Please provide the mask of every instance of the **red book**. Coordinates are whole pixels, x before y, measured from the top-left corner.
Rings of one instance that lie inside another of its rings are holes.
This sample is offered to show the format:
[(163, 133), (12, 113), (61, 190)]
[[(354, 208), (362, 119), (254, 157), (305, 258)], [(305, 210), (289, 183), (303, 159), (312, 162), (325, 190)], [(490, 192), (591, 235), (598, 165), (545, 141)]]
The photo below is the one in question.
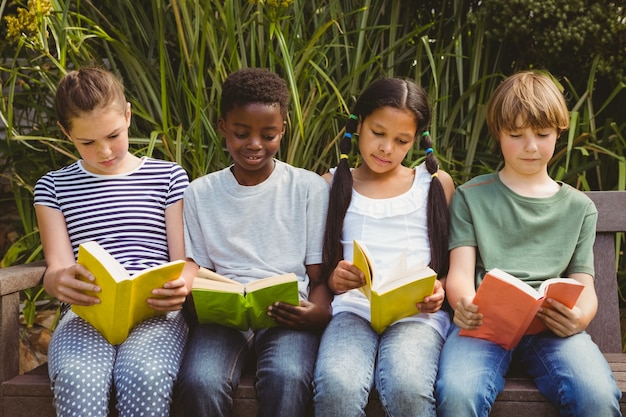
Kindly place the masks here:
[(498, 269), (492, 269), (485, 276), (475, 295), (473, 303), (479, 306), (479, 312), (483, 314), (483, 323), (478, 329), (472, 330), (461, 329), (460, 335), (474, 337), (489, 340), (508, 350), (514, 348), (524, 335), (538, 333), (547, 330), (547, 326), (535, 315), (544, 303), (549, 309), (548, 298), (556, 300), (569, 308), (573, 308), (584, 288), (583, 284), (571, 278), (552, 278), (543, 282), (538, 291), (514, 276)]

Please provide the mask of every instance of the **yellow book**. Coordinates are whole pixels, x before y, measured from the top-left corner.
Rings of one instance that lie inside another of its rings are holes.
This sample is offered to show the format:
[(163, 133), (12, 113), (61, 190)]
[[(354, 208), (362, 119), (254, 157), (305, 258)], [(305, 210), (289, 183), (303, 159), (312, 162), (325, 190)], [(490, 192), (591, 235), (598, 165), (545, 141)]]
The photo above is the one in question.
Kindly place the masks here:
[(116, 345), (124, 341), (134, 326), (146, 319), (166, 313), (151, 308), (146, 300), (153, 297), (152, 290), (163, 286), (166, 282), (179, 278), (185, 265), (185, 260), (174, 261), (146, 269), (137, 273), (131, 277), (124, 267), (109, 253), (95, 241), (90, 241), (79, 246), (77, 263), (86, 267), (95, 277), (95, 284), (101, 288), (101, 292), (88, 294), (100, 298), (100, 304), (88, 306), (72, 305), (72, 310), (80, 317), (87, 321), (103, 335), (111, 344)]
[(299, 305), (299, 298), (298, 283), (296, 275), (292, 273), (255, 280), (245, 285), (223, 276), (205, 268), (200, 268), (198, 275), (194, 280), (192, 291), (194, 306), (199, 323), (204, 324), (219, 324), (243, 330), (275, 327), (277, 323), (267, 315), (267, 308), (278, 301), (293, 305)]
[(421, 266), (407, 270), (406, 253), (401, 254), (394, 263), (395, 267), (389, 276), (384, 277), (378, 276), (372, 257), (368, 252), (363, 242), (354, 240), (353, 262), (365, 275), (366, 284), (358, 289), (370, 300), (371, 314), (371, 326), (379, 335), (391, 324), (403, 318), (419, 313), (416, 304), (422, 301), (427, 296), (432, 294), (437, 276), (436, 272), (427, 266)]

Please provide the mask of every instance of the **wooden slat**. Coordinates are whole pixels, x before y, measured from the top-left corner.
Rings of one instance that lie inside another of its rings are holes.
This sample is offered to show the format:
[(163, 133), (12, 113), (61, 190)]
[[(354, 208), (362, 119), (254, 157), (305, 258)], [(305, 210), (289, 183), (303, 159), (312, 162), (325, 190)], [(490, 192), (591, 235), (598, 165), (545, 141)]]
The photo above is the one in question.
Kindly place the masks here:
[(46, 267), (44, 261), (41, 261), (22, 265), (17, 265), (0, 269), (0, 296), (2, 296), (20, 291), (35, 286), (41, 282)]
[(585, 193), (594, 201), (599, 213), (597, 227), (597, 232), (624, 232), (626, 224), (626, 191), (591, 191)]
[(40, 282), (45, 270), (45, 262), (39, 262), (30, 264), (14, 266), (0, 269), (0, 381), (4, 381), (18, 374), (19, 366), (19, 291), (35, 286)]
[(596, 237), (594, 249), (595, 271), (595, 287), (598, 299), (598, 310), (595, 317), (587, 328), (587, 332), (591, 335), (594, 341), (604, 353), (622, 353), (620, 314), (617, 286), (617, 279), (615, 249), (615, 235), (608, 233), (599, 233)]

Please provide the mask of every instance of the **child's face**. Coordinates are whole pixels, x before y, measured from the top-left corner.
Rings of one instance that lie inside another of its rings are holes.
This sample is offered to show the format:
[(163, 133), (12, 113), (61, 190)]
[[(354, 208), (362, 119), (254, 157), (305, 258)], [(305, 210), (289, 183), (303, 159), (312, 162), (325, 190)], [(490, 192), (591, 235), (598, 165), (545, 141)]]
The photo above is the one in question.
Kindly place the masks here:
[(226, 146), (234, 162), (233, 172), (239, 183), (243, 185), (255, 185), (261, 183), (270, 176), (274, 167), (273, 159), (279, 148), (281, 140), (285, 131), (285, 123), (278, 104), (270, 105), (263, 103), (253, 103), (243, 106), (236, 106), (218, 121), (218, 128), (225, 140)]
[(554, 153), (558, 135), (556, 127), (544, 128), (536, 128), (528, 126), (522, 128), (518, 128), (512, 131), (504, 131), (500, 133), (500, 146), (505, 162), (505, 169), (514, 171), (515, 173), (527, 176), (535, 174), (547, 174), (547, 165)]
[(377, 109), (360, 122), (357, 130), (359, 134), (359, 148), (364, 164), (371, 170), (377, 173), (383, 173), (391, 171), (400, 165), (414, 144), (417, 127), (414, 114), (409, 111), (386, 106)]
[(126, 103), (125, 111), (121, 112), (119, 106), (110, 106), (96, 109), (71, 120), (72, 126), (71, 131), (63, 130), (65, 134), (74, 145), (82, 158), (85, 169), (95, 174), (110, 175), (125, 173), (134, 168), (129, 152), (128, 129), (130, 125), (130, 103)]

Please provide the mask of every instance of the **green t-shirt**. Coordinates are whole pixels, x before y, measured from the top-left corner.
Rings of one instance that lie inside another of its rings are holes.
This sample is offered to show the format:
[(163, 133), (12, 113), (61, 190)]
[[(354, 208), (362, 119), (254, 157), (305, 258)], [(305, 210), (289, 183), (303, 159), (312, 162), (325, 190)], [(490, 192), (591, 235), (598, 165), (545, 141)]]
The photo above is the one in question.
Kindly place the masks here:
[(560, 190), (553, 196), (546, 198), (531, 198), (518, 195), (501, 182), (497, 173), (479, 176), (457, 188), (450, 206), (451, 219), (449, 248), (472, 246), (477, 248), (476, 287), (480, 284), (486, 271), (496, 268), (506, 271), (536, 288), (543, 280), (554, 277), (565, 277), (572, 273), (594, 274), (593, 253), (597, 216), (597, 209), (589, 197), (567, 184), (560, 183)]

